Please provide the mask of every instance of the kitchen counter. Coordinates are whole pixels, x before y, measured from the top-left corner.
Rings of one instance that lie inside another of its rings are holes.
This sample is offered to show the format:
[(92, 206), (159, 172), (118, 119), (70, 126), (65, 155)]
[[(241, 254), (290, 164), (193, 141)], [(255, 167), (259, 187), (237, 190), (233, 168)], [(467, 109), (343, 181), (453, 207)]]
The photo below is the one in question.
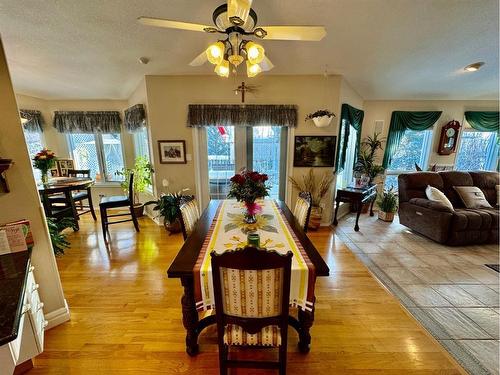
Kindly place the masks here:
[(28, 271), (30, 256), (30, 251), (25, 251), (0, 255), (0, 346), (10, 342), (16, 339), (18, 335), (19, 326), (22, 313), (26, 281)]

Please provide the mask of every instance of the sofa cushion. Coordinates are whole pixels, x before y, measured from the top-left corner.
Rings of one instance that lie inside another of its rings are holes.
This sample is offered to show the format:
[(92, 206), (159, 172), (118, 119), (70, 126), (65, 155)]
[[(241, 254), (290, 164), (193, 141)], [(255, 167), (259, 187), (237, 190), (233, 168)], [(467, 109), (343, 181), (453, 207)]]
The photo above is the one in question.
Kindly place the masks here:
[(427, 199), (425, 192), (425, 190), (429, 185), (442, 190), (443, 186), (442, 180), (439, 174), (435, 172), (414, 172), (410, 173), (399, 174), (398, 178), (399, 202), (406, 202), (413, 198), (422, 198)]
[(455, 189), (466, 208), (471, 208), (469, 209), (478, 208), (490, 208), (492, 207), (486, 199), (484, 193), (479, 187), (475, 186), (455, 186), (454, 189)]
[(475, 172), (468, 172), (471, 176), (473, 181), (473, 185), (479, 187), (483, 192), (488, 202), (493, 206), (497, 205), (496, 185), (499, 185), (500, 175), (498, 172), (484, 171), (477, 171)]
[(453, 215), (451, 227), (452, 232), (453, 231), (480, 230), (487, 230), (491, 228), (494, 222), (498, 223), (498, 211), (491, 209), (456, 209)]
[(453, 186), (473, 186), (473, 181), (471, 176), (468, 172), (452, 171), (446, 171), (442, 172), (438, 172), (442, 179), (443, 183), (443, 188), (442, 190), (448, 198), (452, 204), (454, 208), (465, 208), (464, 204), (455, 190)]

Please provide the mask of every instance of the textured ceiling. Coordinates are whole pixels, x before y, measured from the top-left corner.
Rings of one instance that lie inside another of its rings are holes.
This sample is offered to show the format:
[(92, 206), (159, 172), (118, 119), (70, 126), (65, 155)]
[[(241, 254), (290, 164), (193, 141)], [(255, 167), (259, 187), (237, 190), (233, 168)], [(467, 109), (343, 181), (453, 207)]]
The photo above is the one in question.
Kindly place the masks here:
[[(329, 73), (343, 75), (358, 93), (366, 99), (497, 99), (499, 72), (499, 17), (498, 0), (254, 0), (253, 7), (259, 16), (259, 25), (298, 25), (317, 24), (326, 26), (327, 36), (319, 42), (263, 41), (266, 51), (276, 67), (270, 74), (322, 74), (327, 66)], [(160, 0), (124, 1), (112, 0), (0, 0), (0, 33), (4, 43), (16, 92), (47, 98), (128, 98), (143, 76), (149, 74), (211, 74), (211, 65), (193, 68), (187, 64), (216, 37), (202, 33), (146, 27), (136, 23), (136, 18), (142, 15), (210, 24), (212, 11), (223, 0)], [(486, 65), (478, 73), (465, 73), (462, 67), (475, 61), (485, 61)], [(152, 59), (148, 65), (140, 65), (137, 60), (141, 55)]]

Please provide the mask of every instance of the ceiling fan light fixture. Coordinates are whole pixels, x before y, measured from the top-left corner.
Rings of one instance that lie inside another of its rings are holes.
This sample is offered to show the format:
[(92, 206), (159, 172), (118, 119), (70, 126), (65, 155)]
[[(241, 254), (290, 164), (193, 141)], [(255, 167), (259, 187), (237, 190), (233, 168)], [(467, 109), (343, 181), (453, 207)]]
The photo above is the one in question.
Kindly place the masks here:
[(229, 61), (227, 60), (222, 60), (220, 64), (216, 65), (214, 72), (218, 75), (225, 78), (229, 77), (230, 70), (229, 67)]
[(245, 47), (247, 54), (247, 58), (250, 62), (252, 64), (259, 64), (263, 60), (265, 56), (265, 52), (264, 48), (260, 45), (254, 42), (251, 41), (246, 43)]
[(246, 21), (248, 17), (252, 4), (252, 0), (228, 0), (227, 15), (229, 21), (234, 25), (238, 26), (242, 26)]
[(230, 55), (228, 58), (229, 63), (236, 67), (240, 65), (244, 60), (244, 59), (242, 56), (234, 54), (235, 55)]
[(262, 69), (259, 64), (253, 64), (249, 61), (247, 60), (246, 64), (247, 66), (247, 76), (250, 78), (257, 76), (258, 74), (262, 72)]
[(225, 47), (223, 42), (219, 41), (209, 46), (206, 51), (207, 57), (210, 63), (217, 65), (221, 64), (224, 58)]
[(485, 63), (483, 62), (478, 62), (467, 65), (464, 69), (465, 71), (470, 72), (474, 72), (479, 70)]
[(259, 27), (260, 28), (255, 28), (253, 32), (254, 35), (259, 38), (262, 39), (266, 36), (267, 36), (267, 32), (263, 29)]

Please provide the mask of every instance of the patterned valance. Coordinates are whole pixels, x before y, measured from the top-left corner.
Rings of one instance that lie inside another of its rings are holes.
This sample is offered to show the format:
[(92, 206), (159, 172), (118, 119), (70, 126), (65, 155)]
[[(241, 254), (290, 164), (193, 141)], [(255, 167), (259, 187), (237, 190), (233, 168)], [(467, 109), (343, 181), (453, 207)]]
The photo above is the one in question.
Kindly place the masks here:
[(146, 113), (143, 104), (137, 104), (125, 110), (124, 122), (124, 126), (127, 131), (132, 133), (137, 131), (146, 126)]
[(23, 124), (23, 126), (26, 131), (37, 132), (42, 132), (43, 130), (44, 120), (40, 111), (36, 110), (19, 109), (20, 117), (26, 121)]
[(188, 116), (188, 127), (216, 126), (261, 126), (265, 125), (295, 127), (297, 126), (297, 107), (294, 105), (189, 105)]
[(90, 112), (76, 111), (55, 111), (53, 125), (60, 133), (93, 133), (97, 132), (108, 133), (119, 133), (121, 130), (121, 119), (119, 111), (94, 111)]

